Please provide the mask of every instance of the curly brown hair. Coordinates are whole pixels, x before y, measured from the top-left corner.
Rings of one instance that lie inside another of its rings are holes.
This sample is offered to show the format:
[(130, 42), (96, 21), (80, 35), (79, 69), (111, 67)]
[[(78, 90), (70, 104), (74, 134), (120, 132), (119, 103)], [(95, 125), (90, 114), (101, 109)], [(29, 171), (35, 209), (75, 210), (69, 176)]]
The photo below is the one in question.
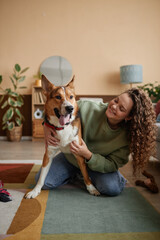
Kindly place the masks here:
[(156, 120), (156, 116), (154, 108), (150, 98), (142, 89), (136, 88), (132, 88), (126, 91), (126, 92), (132, 100), (134, 104), (132, 109), (130, 113), (131, 119), (127, 124), (130, 142), (130, 152), (132, 157), (133, 169), (133, 174), (139, 173), (143, 171), (145, 167), (149, 160), (150, 156), (154, 153), (155, 153), (156, 139), (156, 126), (155, 124)]

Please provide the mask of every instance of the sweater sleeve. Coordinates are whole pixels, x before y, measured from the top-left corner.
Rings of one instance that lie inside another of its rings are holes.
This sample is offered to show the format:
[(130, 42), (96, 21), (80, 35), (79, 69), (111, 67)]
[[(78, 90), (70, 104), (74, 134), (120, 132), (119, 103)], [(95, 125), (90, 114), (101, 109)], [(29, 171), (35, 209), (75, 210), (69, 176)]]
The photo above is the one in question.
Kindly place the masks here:
[(123, 147), (119, 149), (106, 156), (105, 157), (99, 154), (96, 154), (92, 153), (92, 155), (91, 159), (87, 162), (88, 166), (91, 170), (96, 171), (103, 173), (112, 172), (117, 171), (117, 170), (128, 162), (129, 150), (127, 147)]

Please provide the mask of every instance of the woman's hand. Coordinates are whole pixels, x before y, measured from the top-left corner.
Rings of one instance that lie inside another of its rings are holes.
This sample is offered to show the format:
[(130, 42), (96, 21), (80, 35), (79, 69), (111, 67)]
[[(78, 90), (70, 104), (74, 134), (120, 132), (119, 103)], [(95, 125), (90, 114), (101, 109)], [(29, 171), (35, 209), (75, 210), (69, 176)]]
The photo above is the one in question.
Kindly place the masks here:
[(70, 149), (73, 154), (79, 155), (83, 157), (87, 160), (91, 160), (90, 159), (92, 155), (92, 154), (87, 147), (84, 141), (82, 140), (84, 139), (81, 139), (82, 143), (82, 145), (79, 144), (75, 141), (73, 141), (70, 145)]
[(44, 124), (44, 134), (45, 146), (47, 149), (48, 145), (54, 146), (58, 146), (59, 142), (59, 138), (58, 140), (56, 137), (57, 134), (55, 130), (49, 127)]

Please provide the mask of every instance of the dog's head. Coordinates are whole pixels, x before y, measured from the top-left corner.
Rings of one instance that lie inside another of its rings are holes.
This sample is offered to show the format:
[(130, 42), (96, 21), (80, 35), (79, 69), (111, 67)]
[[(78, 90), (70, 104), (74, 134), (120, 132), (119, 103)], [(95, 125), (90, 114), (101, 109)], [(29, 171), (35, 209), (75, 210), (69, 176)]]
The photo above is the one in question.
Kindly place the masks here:
[(75, 99), (74, 78), (74, 76), (68, 85), (63, 87), (58, 87), (53, 84), (43, 75), (42, 76), (42, 87), (46, 96), (45, 110), (45, 114), (50, 123), (56, 126), (63, 126), (68, 124), (74, 120), (78, 110), (78, 107)]

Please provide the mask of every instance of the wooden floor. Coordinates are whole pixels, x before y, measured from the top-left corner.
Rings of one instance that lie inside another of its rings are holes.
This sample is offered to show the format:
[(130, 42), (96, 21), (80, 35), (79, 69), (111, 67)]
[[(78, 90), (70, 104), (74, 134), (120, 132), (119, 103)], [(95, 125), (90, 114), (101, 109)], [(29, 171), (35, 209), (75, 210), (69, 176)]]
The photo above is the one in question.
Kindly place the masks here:
[(44, 144), (41, 140), (40, 142), (36, 141), (37, 142), (31, 141), (24, 141), (18, 142), (0, 141), (0, 160), (42, 160), (45, 148), (44, 149)]
[[(0, 162), (4, 162), (1, 160), (8, 160), (12, 162), (14, 160), (41, 160), (43, 159), (44, 149), (44, 143), (42, 142), (23, 141), (16, 143), (16, 142), (0, 141)], [(154, 194), (150, 192), (146, 189), (141, 187), (137, 187), (137, 188), (154, 207), (160, 212), (160, 193), (156, 194)], [(160, 189), (160, 161), (153, 161), (149, 163), (149, 165), (147, 171), (152, 174), (155, 178), (157, 185), (158, 183), (159, 191)], [(128, 179), (129, 183), (130, 184), (135, 186), (135, 182), (136, 178), (132, 176), (132, 167), (130, 161), (129, 163), (124, 166), (124, 167), (120, 169), (121, 173)], [(140, 179), (145, 179), (143, 178), (145, 177), (141, 176), (137, 178)]]

